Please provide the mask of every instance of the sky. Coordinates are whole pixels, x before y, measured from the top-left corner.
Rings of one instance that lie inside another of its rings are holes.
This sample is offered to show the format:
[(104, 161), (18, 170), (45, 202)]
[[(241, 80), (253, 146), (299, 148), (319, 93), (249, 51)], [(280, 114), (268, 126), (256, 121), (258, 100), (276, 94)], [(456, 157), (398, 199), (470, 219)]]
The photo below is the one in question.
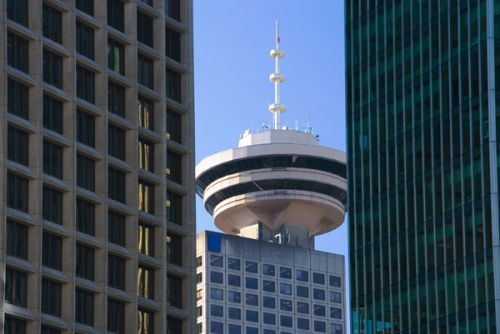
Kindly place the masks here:
[[(274, 99), (274, 87), (269, 81), (269, 74), (274, 71), (274, 63), (268, 52), (275, 46), (275, 20), (280, 21), (280, 47), (286, 54), (281, 63), (281, 71), (287, 79), (281, 88), (281, 99), (288, 109), (282, 116), (282, 125), (303, 128), (309, 123), (319, 136), (320, 144), (346, 151), (345, 108), (344, 14), (344, 0), (194, 0), (194, 38), (196, 141), (196, 163), (213, 153), (236, 147), (241, 133), (250, 128), (257, 130), (265, 123), (270, 125), (273, 118), (267, 107)], [(348, 259), (347, 219), (340, 228), (316, 238), (316, 249), (346, 255), (346, 274)], [(202, 201), (197, 198), (197, 231), (217, 230), (210, 216), (204, 210)]]

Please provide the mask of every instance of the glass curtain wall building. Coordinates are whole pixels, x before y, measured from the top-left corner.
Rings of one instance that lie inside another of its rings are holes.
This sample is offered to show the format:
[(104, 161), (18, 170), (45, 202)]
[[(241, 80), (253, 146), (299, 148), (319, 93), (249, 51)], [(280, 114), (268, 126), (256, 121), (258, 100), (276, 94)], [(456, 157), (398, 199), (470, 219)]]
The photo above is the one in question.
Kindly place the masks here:
[(353, 333), (497, 333), (496, 319), (500, 317), (500, 279), (498, 193), (498, 154), (496, 141), (500, 96), (496, 91), (500, 61), (500, 50), (495, 39), (500, 35), (500, 1), (486, 0), (449, 1), (347, 0), (345, 4), (347, 125), (348, 129), (349, 224), (352, 323)]

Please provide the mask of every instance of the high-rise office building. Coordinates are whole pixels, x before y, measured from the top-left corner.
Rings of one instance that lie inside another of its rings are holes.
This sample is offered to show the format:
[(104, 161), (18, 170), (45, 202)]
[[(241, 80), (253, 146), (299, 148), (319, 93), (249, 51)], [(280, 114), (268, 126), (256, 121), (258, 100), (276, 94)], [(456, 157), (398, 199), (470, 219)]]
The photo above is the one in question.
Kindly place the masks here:
[(0, 77), (0, 235), (0, 321), (4, 333), (194, 333), (195, 292), (194, 137), (192, 24), (192, 1), (188, 0), (46, 0), (6, 0), (0, 2)]
[(217, 153), (202, 160), (196, 167), (196, 185), (198, 194), (204, 199), (205, 209), (213, 216), (215, 225), (227, 234), (208, 232), (197, 235), (197, 324), (199, 333), (214, 334), (277, 334), (312, 333), (345, 334), (345, 271), (344, 256), (314, 250), (314, 236), (336, 229), (344, 220), (347, 187), (345, 153), (320, 145), (310, 129), (303, 131), (280, 126), (279, 115), (286, 110), (280, 99), (280, 84), (285, 80), (279, 69), (279, 61), (285, 54), (280, 48), (278, 34), (276, 48), (269, 53), (275, 60), (276, 71), (269, 77), (275, 88), (275, 101), (268, 108), (274, 115), (274, 123), (271, 129), (266, 127), (257, 132), (247, 131), (241, 136), (238, 147)]
[(447, 1), (384, 1), (348, 0), (345, 7), (346, 49), (346, 66), (349, 197), (350, 278), (353, 333), (498, 333), (500, 329), (500, 275), (499, 228), (497, 127), (500, 111), (497, 105), (500, 100), (495, 87), (498, 80), (500, 52), (496, 40), (500, 31), (500, 2), (491, 0)]

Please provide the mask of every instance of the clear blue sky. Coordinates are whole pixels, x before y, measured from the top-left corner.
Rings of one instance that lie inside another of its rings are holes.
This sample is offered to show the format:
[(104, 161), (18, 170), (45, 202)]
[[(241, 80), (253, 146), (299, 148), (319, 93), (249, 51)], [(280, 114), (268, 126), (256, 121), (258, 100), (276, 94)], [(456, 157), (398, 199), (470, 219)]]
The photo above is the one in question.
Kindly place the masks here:
[[(281, 69), (287, 80), (282, 86), (282, 101), (288, 109), (282, 116), (282, 123), (294, 127), (296, 120), (301, 128), (310, 122), (314, 130), (320, 137), (320, 144), (345, 151), (345, 73), (344, 50), (344, 0), (194, 0), (195, 93), (196, 113), (196, 161), (198, 162), (208, 155), (237, 146), (239, 134), (249, 127), (256, 128), (263, 123), (271, 124), (271, 115), (268, 111), (268, 105), (273, 99), (274, 90), (267, 76), (274, 71), (274, 65), (268, 51), (274, 47), (276, 18), (280, 23), (281, 47), (287, 54), (281, 63)], [(347, 221), (340, 228), (316, 239), (316, 249), (345, 255), (347, 268)], [(205, 213), (202, 202), (197, 200), (197, 231), (216, 230), (209, 215)]]

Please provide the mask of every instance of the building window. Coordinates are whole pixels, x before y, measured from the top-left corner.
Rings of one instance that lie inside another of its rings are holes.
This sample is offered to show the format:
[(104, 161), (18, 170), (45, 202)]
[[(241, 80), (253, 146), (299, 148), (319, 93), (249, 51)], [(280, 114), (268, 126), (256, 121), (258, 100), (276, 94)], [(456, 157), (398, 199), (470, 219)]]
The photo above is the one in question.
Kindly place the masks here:
[(247, 293), (246, 296), (246, 305), (257, 306), (258, 306), (258, 296), (255, 294), (251, 294)]
[(233, 291), (229, 290), (228, 293), (228, 301), (234, 303), (241, 303), (241, 293), (236, 291)]
[(89, 15), (93, 16), (94, 14), (94, 0), (76, 0), (76, 8), (81, 11)]
[(181, 155), (170, 150), (167, 150), (167, 180), (175, 182), (181, 184), (182, 182), (182, 157)]
[(309, 330), (310, 326), (310, 324), (309, 319), (297, 318), (297, 328), (300, 329), (305, 330)]
[(19, 82), (9, 78), (8, 81), (8, 113), (12, 114), (27, 120), (29, 117), (29, 88)]
[(120, 43), (113, 39), (108, 39), (108, 69), (109, 69), (124, 76), (125, 72), (125, 64), (124, 57), (125, 49), (124, 45)]
[(180, 103), (182, 103), (181, 83), (181, 75), (178, 73), (172, 70), (167, 68), (166, 73), (166, 93), (167, 97), (172, 99)]
[(95, 161), (91, 159), (78, 154), (77, 157), (77, 186), (86, 189), (90, 191), (95, 191)]
[(125, 130), (112, 124), (108, 124), (108, 153), (112, 156), (121, 160), (125, 160), (126, 156), (125, 151), (126, 146), (125, 141), (126, 134)]
[(7, 41), (7, 59), (8, 65), (26, 73), (30, 72), (29, 71), (29, 44), (27, 40), (9, 31), (8, 30)]
[(203, 281), (203, 275), (202, 273), (198, 273), (196, 274), (196, 278), (197, 284), (204, 282)]
[(342, 302), (342, 298), (341, 293), (338, 292), (330, 291), (330, 302), (333, 303), (341, 304)]
[(258, 279), (250, 277), (246, 277), (245, 280), (245, 287), (248, 289), (258, 289)]
[(28, 180), (20, 176), (14, 174), (8, 173), (7, 180), (7, 206), (14, 209), (25, 212), (28, 212)]
[(45, 128), (60, 134), (64, 133), (63, 132), (63, 114), (62, 116), (63, 108), (63, 103), (47, 95), (44, 95), (43, 102), (43, 125)]
[(27, 27), (28, 25), (28, 9), (27, 0), (7, 0), (7, 18), (18, 23)]
[(165, 31), (165, 55), (170, 58), (174, 59), (175, 61), (180, 62), (181, 60), (181, 34), (178, 32), (166, 26)]
[[(26, 334), (26, 321), (8, 316), (9, 315), (5, 315), (5, 326), (4, 330), (5, 330), (4, 334)], [(15, 2), (19, 0), (9, 0), (9, 5), (11, 2)], [(23, 2), (22, 0), (18, 2)], [(42, 334), (46, 334), (44, 333), (42, 332)]]
[(245, 264), (245, 271), (249, 273), (257, 273), (258, 271), (258, 266), (257, 262), (251, 261), (246, 261)]
[(331, 334), (343, 334), (342, 327), (342, 325), (340, 324), (331, 324)]
[(137, 334), (154, 334), (154, 316), (153, 312), (151, 312), (139, 309), (138, 312), (138, 329)]
[(330, 275), (329, 278), (329, 285), (332, 287), (340, 288), (341, 286), (341, 278), (338, 276)]
[(178, 266), (182, 266), (182, 237), (170, 232), (167, 232), (167, 262)]
[(122, 117), (125, 117), (125, 88), (109, 80), (108, 85), (108, 108), (109, 112), (113, 113)]
[(43, 234), (42, 264), (45, 266), (53, 269), (60, 270), (62, 269), (62, 238), (52, 234), (45, 232)]
[(62, 57), (44, 48), (43, 53), (43, 80), (47, 83), (56, 87), (62, 89), (63, 83), (63, 70), (62, 65), (63, 67), (63, 61)]
[(223, 300), (223, 291), (222, 289), (214, 288), (210, 288), (210, 298), (213, 300)]
[(242, 286), (241, 285), (241, 277), (238, 275), (228, 274), (228, 285), (238, 287)]
[(326, 331), (326, 323), (324, 321), (320, 321), (316, 320), (314, 322), (314, 331), (316, 332), (325, 333)]
[(263, 322), (264, 324), (275, 325), (276, 321), (276, 316), (275, 314), (267, 313), (263, 313)]
[(326, 307), (323, 305), (316, 305), (316, 303), (313, 307), (313, 312), (315, 316), (324, 317), (326, 316)]
[(108, 332), (115, 333), (125, 333), (125, 304), (121, 302), (112, 299), (108, 299), (107, 327)]
[(138, 58), (138, 81), (140, 84), (145, 86), (151, 89), (154, 89), (154, 75), (153, 60), (139, 53)]
[(241, 309), (232, 307), (228, 307), (228, 318), (234, 320), (241, 320)]
[(155, 201), (154, 192), (154, 185), (143, 180), (139, 180), (138, 195), (138, 200), (139, 210), (150, 214), (154, 214), (154, 199)]
[(78, 53), (90, 59), (94, 60), (94, 30), (90, 27), (87, 26), (79, 21), (76, 21), (76, 49)]
[(297, 296), (300, 297), (305, 298), (309, 298), (309, 288), (304, 286), (297, 286), (296, 288)]
[(137, 274), (137, 279), (138, 295), (142, 297), (150, 299), (154, 299), (154, 270), (150, 268), (143, 266), (139, 266)]
[(138, 249), (140, 253), (149, 256), (154, 256), (154, 227), (140, 222), (138, 225)]
[(223, 273), (214, 271), (211, 271), (210, 274), (210, 282), (213, 283), (223, 284)]
[(210, 316), (217, 317), (222, 317), (224, 316), (224, 312), (223, 307), (222, 305), (211, 304), (210, 307)]
[(198, 256), (196, 259), (196, 261), (197, 267), (201, 267), (203, 264), (203, 258), (202, 256)]
[(43, 7), (43, 35), (48, 38), (58, 43), (62, 43), (62, 13), (54, 8), (44, 4)]
[(275, 291), (275, 282), (273, 281), (263, 280), (262, 284), (263, 286), (263, 291), (274, 293)]
[(41, 334), (61, 334), (61, 331), (62, 330), (51, 327), (43, 326), (41, 328)]
[(334, 307), (330, 307), (330, 318), (335, 319), (342, 319), (342, 310), (340, 308)]
[(77, 113), (77, 140), (81, 143), (91, 147), (95, 147), (95, 117), (88, 113), (78, 110)]
[(182, 299), (183, 287), (182, 279), (178, 277), (169, 274), (168, 276), (167, 274), (167, 304), (174, 307), (181, 308), (183, 307)]
[(297, 302), (297, 313), (305, 314), (309, 314), (309, 304), (304, 302)]
[(138, 98), (138, 118), (139, 126), (154, 131), (154, 102), (144, 97), (140, 96)]
[(76, 275), (82, 278), (93, 281), (94, 279), (95, 255), (95, 250), (92, 248), (78, 243), (76, 249)]
[(76, 303), (75, 307), (76, 317), (76, 322), (90, 326), (93, 326), (94, 322), (94, 295), (91, 293), (80, 289), (76, 289)]
[[(251, 327), (247, 326), (246, 329), (246, 334), (259, 334), (259, 329), (255, 327)], [(289, 333), (281, 332), (284, 334), (288, 334)]]
[(172, 223), (180, 225), (182, 225), (182, 196), (169, 191), (167, 191), (167, 220)]
[(63, 170), (62, 172), (63, 164), (63, 148), (58, 145), (48, 141), (44, 141), (43, 150), (43, 170), (44, 174), (50, 175), (57, 178), (62, 179), (63, 175)]
[(276, 301), (274, 297), (264, 296), (263, 297), (263, 307), (273, 309), (275, 309), (276, 305)]
[(62, 192), (46, 186), (43, 186), (43, 219), (57, 224), (62, 224), (63, 210), (63, 196)]
[(309, 280), (309, 276), (307, 271), (301, 270), (297, 270), (296, 273), (296, 279), (297, 281), (308, 282)]
[(77, 65), (77, 69), (76, 73), (77, 79), (77, 97), (82, 99), (93, 104), (95, 103), (95, 73), (81, 66)]
[(265, 275), (270, 276), (274, 276), (275, 274), (275, 266), (273, 265), (267, 264), (263, 264), (262, 267), (262, 274)]
[(112, 199), (125, 204), (125, 173), (109, 166), (108, 171), (108, 196)]
[(280, 325), (283, 327), (289, 327), (289, 328), (293, 327), (293, 318), (291, 316), (281, 315), (280, 318)]
[(258, 311), (248, 310), (246, 310), (246, 321), (254, 322), (258, 322), (259, 320), (259, 315)]
[(313, 289), (313, 298), (317, 300), (325, 300), (325, 290), (321, 289), (315, 289), (317, 288)]
[(167, 319), (167, 334), (172, 334), (183, 333), (183, 324), (182, 320), (168, 316)]
[(210, 266), (215, 267), (223, 268), (223, 257), (218, 255), (212, 255), (214, 254), (210, 255)]
[(112, 255), (108, 255), (108, 286), (122, 290), (126, 289), (125, 288), (125, 259)]
[(154, 145), (153, 143), (142, 138), (139, 138), (138, 144), (139, 152), (139, 167), (144, 170), (149, 171), (154, 173)]
[(241, 268), (241, 261), (240, 259), (232, 258), (228, 258), (228, 265), (227, 263), (228, 269), (235, 270), (239, 271)]
[(107, 14), (108, 12), (107, 19), (108, 25), (124, 33), (124, 5), (123, 0), (107, 0)]
[(95, 233), (95, 205), (87, 201), (81, 199), (77, 199), (77, 214), (76, 219), (77, 231), (88, 234), (93, 236)]
[(287, 311), (292, 311), (292, 300), (280, 299), (280, 310)]
[(181, 114), (177, 112), (167, 108), (166, 128), (167, 136), (168, 139), (174, 141), (178, 143), (182, 143), (182, 116)]
[(57, 282), (44, 278), (42, 281), (42, 313), (43, 313), (59, 317), (61, 316), (61, 295), (62, 297), (61, 288), (61, 284)]
[(153, 47), (154, 34), (153, 23), (153, 19), (139, 11), (137, 13), (137, 37), (138, 41), (150, 47)]
[(281, 282), (280, 285), (280, 294), (289, 295), (293, 294), (292, 293), (292, 288), (291, 284)]
[(321, 285), (324, 285), (325, 283), (325, 275), (321, 273), (313, 273), (313, 283)]
[(7, 154), (9, 160), (16, 162), (23, 165), (28, 166), (29, 162), (29, 137), (28, 133), (20, 129), (10, 125), (8, 127), (8, 150)]
[(5, 301), (10, 304), (16, 305), (22, 307), (27, 307), (27, 273), (20, 271), (7, 267), (5, 277)]
[(113, 211), (108, 211), (108, 230), (109, 228), (108, 238), (110, 242), (121, 246), (125, 246), (125, 216)]
[(165, 16), (172, 18), (177, 21), (180, 21), (180, 0), (166, 0), (165, 5)]
[(14, 256), (23, 259), (27, 259), (28, 245), (28, 230), (27, 226), (13, 221), (7, 220), (7, 228), (6, 247), (6, 251), (7, 255)]

